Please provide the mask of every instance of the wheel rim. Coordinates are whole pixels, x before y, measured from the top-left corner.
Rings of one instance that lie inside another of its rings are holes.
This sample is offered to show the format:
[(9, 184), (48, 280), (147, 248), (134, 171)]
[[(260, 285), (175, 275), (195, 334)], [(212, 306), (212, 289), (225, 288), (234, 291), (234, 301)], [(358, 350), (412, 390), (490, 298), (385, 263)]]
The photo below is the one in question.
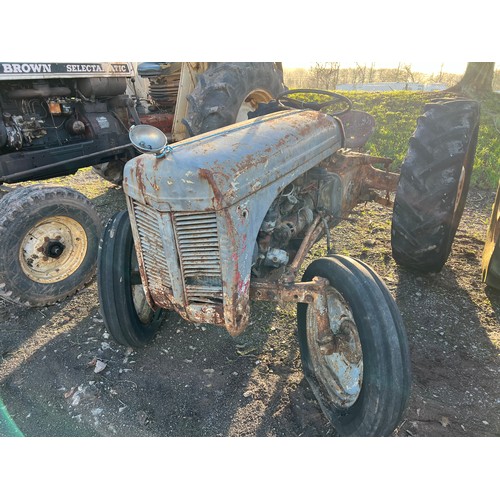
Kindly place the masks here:
[[(148, 304), (142, 283), (137, 284), (133, 283), (131, 286), (131, 291), (133, 303), (139, 320), (144, 324), (148, 324), (152, 322), (154, 318), (155, 312)], [(131, 274), (139, 275), (139, 266), (135, 250), (133, 248), (131, 258)]]
[(58, 216), (43, 219), (30, 229), (22, 241), (19, 250), (19, 261), (24, 274), (33, 281), (44, 284), (56, 283), (62, 281), (77, 271), (83, 262), (87, 253), (88, 242), (86, 233), (82, 225), (74, 219), (63, 216)]
[(256, 110), (259, 104), (267, 103), (273, 99), (273, 97), (270, 93), (266, 91), (261, 89), (257, 89), (249, 93), (245, 98), (238, 111), (236, 119), (236, 123), (243, 121), (248, 120), (248, 113)]
[(307, 326), (307, 343), (314, 375), (323, 389), (323, 394), (337, 407), (348, 408), (354, 404), (358, 398), (361, 391), (363, 376), (363, 358), (359, 334), (351, 310), (338, 292), (330, 287), (327, 294), (327, 305), (330, 322), (330, 327), (333, 333), (333, 343), (325, 349), (324, 342), (319, 341), (319, 335), (317, 317), (318, 312), (313, 305), (308, 305), (306, 318)]

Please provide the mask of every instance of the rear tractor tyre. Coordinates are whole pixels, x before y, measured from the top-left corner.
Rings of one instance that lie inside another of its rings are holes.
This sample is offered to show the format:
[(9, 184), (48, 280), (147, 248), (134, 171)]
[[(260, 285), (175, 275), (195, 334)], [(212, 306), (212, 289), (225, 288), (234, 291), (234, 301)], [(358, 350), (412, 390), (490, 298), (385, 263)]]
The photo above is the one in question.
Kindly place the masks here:
[(194, 90), (188, 97), (189, 104), (187, 116), (184, 122), (190, 136), (198, 135), (248, 119), (248, 112), (257, 110), (258, 104), (267, 103), (285, 90), (282, 73), (275, 63), (261, 62), (246, 62), (240, 63), (228, 62), (226, 63), (217, 63), (200, 76)]
[[(259, 104), (267, 103), (273, 99), (285, 89), (282, 71), (276, 63), (266, 62), (226, 62), (222, 63), (212, 63), (207, 71), (198, 77), (198, 81), (192, 93), (187, 97), (188, 103), (187, 115), (182, 121), (187, 131), (188, 136), (194, 136), (236, 123), (248, 119), (248, 112), (255, 111)], [(94, 172), (115, 185), (121, 185), (123, 178), (123, 169), (124, 163), (120, 159), (102, 164), (93, 167)]]
[(43, 306), (55, 303), (75, 293), (91, 280), (95, 272), (99, 240), (102, 230), (100, 218), (90, 200), (80, 193), (72, 189), (63, 187), (49, 187), (45, 185), (34, 185), (28, 187), (15, 189), (2, 198), (0, 204), (0, 295), (8, 300), (32, 306)]
[(326, 303), (333, 336), (328, 340), (318, 329), (317, 310), (314, 304), (298, 304), (297, 313), (299, 342), (304, 373), (324, 413), (340, 436), (390, 436), (401, 422), (409, 399), (411, 383), (409, 347), (404, 326), (398, 309), (389, 291), (373, 270), (359, 260), (337, 255), (313, 261), (305, 271), (302, 281), (309, 281), (316, 277), (326, 278), (329, 282)]
[(393, 257), (398, 264), (422, 272), (439, 272), (447, 261), (464, 208), (469, 187), (477, 142), (479, 121), (479, 104), (474, 101), (455, 99), (428, 104), (423, 116), (419, 118), (417, 127), (411, 139), (407, 155), (401, 167), (401, 173), (395, 199), (391, 232)]
[(152, 341), (156, 334), (167, 311), (163, 309), (153, 310), (147, 302), (139, 273), (139, 269), (128, 212), (122, 210), (110, 219), (105, 227), (99, 250), (97, 279), (100, 310), (107, 330), (116, 342), (122, 345), (133, 347), (142, 347)]

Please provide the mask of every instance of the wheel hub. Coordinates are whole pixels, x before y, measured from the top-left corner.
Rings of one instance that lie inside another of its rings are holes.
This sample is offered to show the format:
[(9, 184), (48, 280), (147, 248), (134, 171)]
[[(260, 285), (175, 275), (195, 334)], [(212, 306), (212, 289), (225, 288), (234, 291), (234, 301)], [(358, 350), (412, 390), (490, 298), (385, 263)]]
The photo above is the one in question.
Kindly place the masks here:
[(307, 307), (307, 340), (311, 358), (313, 372), (323, 391), (336, 406), (346, 408), (352, 406), (358, 398), (361, 391), (363, 376), (363, 356), (358, 331), (350, 309), (342, 297), (335, 289), (328, 287), (326, 299), (326, 304), (330, 330), (326, 333), (317, 317), (324, 313), (313, 304)]
[(44, 248), (43, 253), (48, 257), (57, 259), (57, 258), (61, 257), (62, 253), (64, 252), (65, 246), (60, 240), (48, 240)]
[(243, 121), (248, 120), (248, 113), (256, 110), (259, 104), (263, 103), (267, 103), (274, 98), (265, 90), (256, 89), (247, 95), (240, 107), (238, 111), (236, 119), (236, 123)]
[(24, 274), (33, 281), (45, 284), (55, 283), (63, 280), (74, 273), (81, 265), (87, 253), (88, 242), (86, 233), (82, 225), (73, 218), (62, 216), (43, 218), (29, 230), (21, 242), (19, 249), (19, 261)]

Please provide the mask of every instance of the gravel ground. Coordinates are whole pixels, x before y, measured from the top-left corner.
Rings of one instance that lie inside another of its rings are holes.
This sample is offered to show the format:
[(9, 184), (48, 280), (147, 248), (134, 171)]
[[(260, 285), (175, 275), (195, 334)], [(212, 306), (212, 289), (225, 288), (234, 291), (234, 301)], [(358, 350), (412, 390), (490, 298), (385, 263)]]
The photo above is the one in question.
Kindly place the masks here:
[[(86, 289), (57, 305), (30, 310), (0, 300), (0, 395), (13, 421), (25, 436), (335, 436), (335, 429), (327, 422), (303, 377), (297, 341), (294, 307), (281, 308), (269, 303), (254, 304), (250, 326), (240, 337), (232, 338), (221, 327), (189, 324), (173, 314), (165, 321), (157, 338), (148, 348), (135, 350), (117, 345), (106, 332), (99, 312), (95, 278)], [(334, 252), (359, 258), (372, 266), (387, 283), (401, 311), (410, 343), (413, 378), (412, 396), (405, 419), (393, 435), (401, 437), (426, 436), (500, 436), (500, 294), (481, 284), (481, 254), (494, 193), (470, 191), (468, 201), (449, 261), (440, 274), (422, 275), (397, 268), (391, 256), (390, 241), (391, 210), (374, 204), (361, 205), (333, 233)], [(104, 220), (124, 207), (123, 193), (87, 170), (63, 181), (92, 198)], [(326, 250), (320, 241), (314, 251), (317, 256)]]

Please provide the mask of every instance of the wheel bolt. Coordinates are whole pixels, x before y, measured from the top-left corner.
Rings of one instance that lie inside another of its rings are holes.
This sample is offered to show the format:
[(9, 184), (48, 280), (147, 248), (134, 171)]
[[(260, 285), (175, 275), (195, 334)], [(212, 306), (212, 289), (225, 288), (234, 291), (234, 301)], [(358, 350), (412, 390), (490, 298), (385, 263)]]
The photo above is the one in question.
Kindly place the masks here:
[(333, 354), (335, 351), (334, 347), (333, 342), (328, 342), (330, 343), (324, 344), (319, 346), (320, 353), (325, 356), (327, 356)]

